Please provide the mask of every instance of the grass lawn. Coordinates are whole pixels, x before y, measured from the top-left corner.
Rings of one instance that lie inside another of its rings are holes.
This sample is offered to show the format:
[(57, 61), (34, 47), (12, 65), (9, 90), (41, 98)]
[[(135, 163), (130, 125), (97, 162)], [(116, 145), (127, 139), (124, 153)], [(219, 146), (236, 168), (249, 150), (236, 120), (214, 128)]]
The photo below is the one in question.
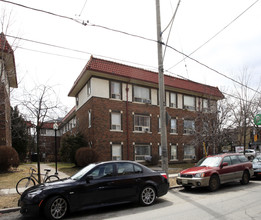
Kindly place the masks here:
[[(75, 164), (71, 163), (57, 163), (57, 166), (58, 170), (68, 175), (68, 176), (72, 176), (73, 175), (81, 169), (82, 168), (76, 167), (75, 168)], [(55, 163), (50, 163), (52, 164), (47, 164), (50, 166), (55, 167)]]
[(0, 173), (0, 189), (15, 188), (17, 183), (20, 179), (24, 177), (29, 176), (29, 170), (31, 166), (32, 165), (26, 164), (22, 164), (17, 168), (12, 169), (6, 173)]

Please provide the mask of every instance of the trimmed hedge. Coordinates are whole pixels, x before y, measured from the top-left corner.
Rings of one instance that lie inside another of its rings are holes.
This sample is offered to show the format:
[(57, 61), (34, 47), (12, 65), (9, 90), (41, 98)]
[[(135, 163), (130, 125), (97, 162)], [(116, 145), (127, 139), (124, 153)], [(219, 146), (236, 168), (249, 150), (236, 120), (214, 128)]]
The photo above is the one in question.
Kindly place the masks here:
[(98, 155), (93, 149), (86, 147), (80, 147), (76, 152), (75, 157), (76, 165), (80, 167), (82, 167), (86, 166), (91, 163), (97, 162), (98, 160)]
[(17, 152), (14, 148), (5, 146), (0, 146), (0, 172), (7, 172), (10, 167), (18, 167), (19, 165), (19, 157)]

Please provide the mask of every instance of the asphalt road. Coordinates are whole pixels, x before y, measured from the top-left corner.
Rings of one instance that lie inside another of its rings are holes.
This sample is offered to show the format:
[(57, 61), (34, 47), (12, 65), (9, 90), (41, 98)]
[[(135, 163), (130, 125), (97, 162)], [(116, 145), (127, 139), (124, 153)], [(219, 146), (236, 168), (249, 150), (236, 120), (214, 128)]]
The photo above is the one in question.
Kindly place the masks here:
[[(171, 220), (175, 219), (180, 220), (198, 220), (196, 219), (203, 220), (220, 219), (225, 220), (236, 219), (245, 220), (252, 219), (250, 220), (261, 219), (261, 180), (252, 180), (248, 185), (243, 186), (239, 183), (233, 183), (224, 185), (216, 192), (210, 192), (202, 188), (193, 189), (190, 191), (186, 191), (182, 188), (171, 189), (167, 195), (158, 199), (154, 205), (149, 207), (142, 207), (136, 204), (130, 204), (104, 208), (90, 210), (83, 212), (72, 214), (65, 218), (68, 220), (81, 220), (85, 219), (92, 220), (110, 219), (125, 220), (131, 219), (140, 220), (154, 220), (158, 219)], [(1, 220), (19, 219), (20, 220), (32, 220), (37, 218), (30, 218), (21, 216), (19, 212), (12, 212), (14, 213), (5, 214), (0, 216)]]

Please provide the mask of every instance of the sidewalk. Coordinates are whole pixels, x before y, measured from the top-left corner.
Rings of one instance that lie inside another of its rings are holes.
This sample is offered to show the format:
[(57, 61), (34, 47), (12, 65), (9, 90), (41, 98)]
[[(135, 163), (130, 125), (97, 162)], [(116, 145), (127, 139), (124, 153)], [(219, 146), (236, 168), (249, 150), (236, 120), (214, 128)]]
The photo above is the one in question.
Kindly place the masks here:
[[(49, 175), (51, 175), (55, 174), (55, 168), (49, 166), (49, 165), (42, 163), (40, 164), (41, 174), (45, 174), (44, 168), (45, 169), (50, 169)], [(10, 188), (12, 189), (1, 189), (0, 192), (0, 196), (3, 195), (11, 194), (15, 194), (17, 193), (15, 188)], [(60, 179), (66, 178), (69, 177), (68, 175), (62, 172), (58, 171), (58, 175)], [(32, 168), (34, 166), (36, 168), (37, 168), (37, 164), (32, 164)]]

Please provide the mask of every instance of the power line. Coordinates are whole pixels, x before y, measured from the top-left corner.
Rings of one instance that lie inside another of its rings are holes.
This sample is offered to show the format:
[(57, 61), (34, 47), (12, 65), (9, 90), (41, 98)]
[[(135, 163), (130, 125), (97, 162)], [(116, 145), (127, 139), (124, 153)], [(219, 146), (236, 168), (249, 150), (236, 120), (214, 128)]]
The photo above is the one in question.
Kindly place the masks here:
[(258, 93), (261, 94), (261, 92), (259, 92), (259, 91), (252, 88), (248, 86), (243, 84), (244, 83), (239, 82), (236, 80), (212, 68), (205, 64), (204, 64), (201, 62), (193, 58), (188, 55), (187, 55), (180, 51), (169, 45), (165, 45), (168, 47), (177, 52), (197, 63), (218, 74), (238, 84), (253, 91)]
[[(211, 38), (201, 45), (199, 47), (189, 54), (189, 56), (193, 55), (196, 52), (212, 40), (227, 28), (239, 18), (252, 7), (260, 0), (257, 0), (253, 3), (247, 8), (237, 16), (230, 22), (224, 27), (211, 37)], [(173, 68), (186, 59), (187, 58), (184, 58), (177, 63), (171, 67), (167, 69), (169, 70)]]
[[(112, 60), (120, 62), (129, 63), (129, 64), (141, 66), (146, 67), (153, 69), (157, 69), (156, 67), (138, 63), (124, 60), (110, 57), (92, 53), (76, 49), (66, 47), (52, 44), (38, 41), (24, 38), (12, 36), (13, 35), (5, 35), (8, 37), (14, 38), (20, 40), (26, 41), (28, 42), (42, 45), (56, 48), (70, 51), (75, 52), (81, 53), (94, 56)], [(78, 59), (84, 60), (81, 58), (79, 58), (70, 56), (66, 56), (58, 54), (51, 53), (43, 51), (35, 50), (22, 47), (19, 46), (18, 48), (35, 52), (43, 53), (52, 55), (61, 56), (61, 57), (63, 56), (67, 58)]]
[[(134, 37), (153, 42), (162, 44), (181, 54), (187, 58), (188, 58), (201, 65), (222, 76), (242, 86), (260, 94), (261, 94), (260, 92), (245, 85), (239, 82), (212, 68), (191, 57), (189, 56), (191, 55), (187, 55), (171, 46), (163, 43), (164, 42), (159, 42), (156, 40), (145, 37), (139, 35), (133, 34), (123, 31), (115, 29), (110, 28), (105, 26), (100, 25), (92, 24), (88, 22), (83, 22), (85, 21), (80, 22), (80, 21), (70, 17), (65, 16), (50, 12), (34, 8), (23, 5), (9, 1), (5, 0), (0, 0), (0, 1), (16, 5), (28, 9), (33, 10), (44, 13), (62, 18), (71, 20), (86, 26), (90, 26), (102, 28), (106, 30), (112, 31), (115, 32)], [(255, 4), (260, 0), (258, 0), (245, 10), (246, 11)], [(57, 45), (51, 45), (62, 49), (65, 49), (65, 47), (55, 46)], [(41, 43), (49, 46), (52, 46), (45, 43)], [(74, 50), (77, 52), (80, 52), (76, 50)], [(33, 42), (32, 39), (31, 42)], [(245, 12), (241, 13), (242, 14)], [(242, 15), (238, 16), (239, 17)], [(234, 19), (235, 20), (238, 18)]]
[(85, 7), (88, 0), (85, 0), (85, 2), (79, 15), (79, 17), (80, 17)]
[(67, 16), (61, 15), (51, 12), (35, 8), (31, 7), (21, 4), (5, 0), (0, 0), (0, 1), (11, 4), (21, 7), (35, 11), (48, 14), (54, 16), (62, 18), (71, 20), (76, 22), (80, 24), (85, 24), (82, 20), (82, 22), (78, 20)]

